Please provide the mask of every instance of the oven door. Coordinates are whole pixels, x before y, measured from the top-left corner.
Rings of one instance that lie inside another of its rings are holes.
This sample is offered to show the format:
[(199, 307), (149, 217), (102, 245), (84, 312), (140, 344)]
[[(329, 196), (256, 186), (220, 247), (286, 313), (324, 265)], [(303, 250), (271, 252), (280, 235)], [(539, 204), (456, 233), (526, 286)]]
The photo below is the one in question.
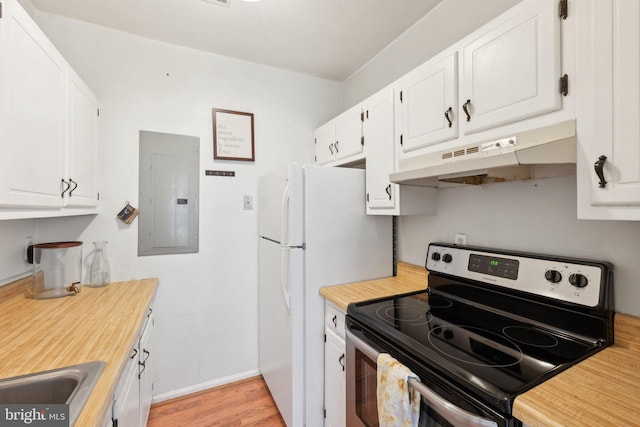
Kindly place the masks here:
[[(356, 426), (374, 427), (379, 425), (377, 407), (377, 357), (383, 350), (357, 329), (351, 328), (346, 330), (346, 361), (347, 425), (351, 427)], [(461, 397), (441, 387), (428, 386), (418, 380), (410, 380), (409, 384), (422, 395), (421, 402), (419, 426), (430, 427), (476, 426), (489, 427), (496, 427), (506, 425), (506, 421), (496, 414), (492, 414), (466, 401)]]

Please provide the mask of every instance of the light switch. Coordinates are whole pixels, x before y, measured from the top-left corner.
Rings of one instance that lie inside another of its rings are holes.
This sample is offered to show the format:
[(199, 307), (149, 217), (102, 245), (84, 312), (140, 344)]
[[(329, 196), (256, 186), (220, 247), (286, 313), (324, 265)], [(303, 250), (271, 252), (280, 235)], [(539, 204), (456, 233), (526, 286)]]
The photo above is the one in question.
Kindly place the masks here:
[(245, 195), (243, 199), (243, 202), (244, 210), (253, 210), (253, 200), (252, 196), (248, 195)]

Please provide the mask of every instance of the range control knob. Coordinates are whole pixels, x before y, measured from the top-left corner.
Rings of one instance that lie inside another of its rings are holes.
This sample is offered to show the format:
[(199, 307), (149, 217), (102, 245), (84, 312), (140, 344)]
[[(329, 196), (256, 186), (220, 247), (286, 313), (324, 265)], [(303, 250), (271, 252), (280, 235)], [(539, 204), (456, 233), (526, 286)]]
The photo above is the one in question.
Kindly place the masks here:
[(569, 283), (575, 287), (580, 288), (587, 286), (588, 282), (588, 281), (587, 277), (581, 274), (575, 273), (577, 274), (571, 274), (569, 277)]
[(452, 256), (449, 254), (445, 254), (442, 256), (442, 260), (446, 263), (450, 263), (452, 260)]
[(545, 273), (545, 279), (550, 282), (553, 283), (558, 283), (562, 280), (562, 276), (560, 272), (556, 270), (547, 270)]
[(438, 261), (442, 258), (441, 257), (440, 253), (436, 252), (434, 252), (431, 257), (433, 261)]

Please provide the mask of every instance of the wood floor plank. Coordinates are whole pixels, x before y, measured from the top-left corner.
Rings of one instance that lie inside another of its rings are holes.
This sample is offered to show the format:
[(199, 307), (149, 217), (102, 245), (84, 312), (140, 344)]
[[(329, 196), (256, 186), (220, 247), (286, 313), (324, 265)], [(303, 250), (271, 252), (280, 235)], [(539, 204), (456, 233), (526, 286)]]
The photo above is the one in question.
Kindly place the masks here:
[(197, 427), (236, 427), (249, 426), (286, 427), (274, 401), (262, 377), (258, 376), (237, 382), (157, 404), (152, 406), (148, 422), (148, 427), (178, 427), (182, 426)]

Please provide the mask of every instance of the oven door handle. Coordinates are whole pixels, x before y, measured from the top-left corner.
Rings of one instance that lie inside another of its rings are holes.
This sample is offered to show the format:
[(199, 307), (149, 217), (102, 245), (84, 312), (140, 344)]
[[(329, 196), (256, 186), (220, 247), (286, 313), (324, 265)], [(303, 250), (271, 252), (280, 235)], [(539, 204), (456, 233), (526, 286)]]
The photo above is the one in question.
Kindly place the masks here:
[[(485, 427), (498, 427), (495, 421), (478, 416), (454, 405), (438, 395), (417, 379), (410, 378), (408, 382), (416, 391), (418, 391), (429, 407), (435, 410), (439, 414), (453, 425), (457, 425)], [(346, 334), (347, 340), (351, 341), (355, 347), (372, 360), (377, 362), (377, 359), (380, 353), (355, 335), (347, 329)]]

